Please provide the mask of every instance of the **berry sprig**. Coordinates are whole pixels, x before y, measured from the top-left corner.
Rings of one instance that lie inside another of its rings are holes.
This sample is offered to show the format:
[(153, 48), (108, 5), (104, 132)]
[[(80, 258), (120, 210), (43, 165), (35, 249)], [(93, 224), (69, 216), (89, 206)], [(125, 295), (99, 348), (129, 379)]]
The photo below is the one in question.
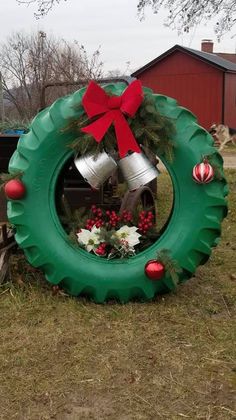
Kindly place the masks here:
[(132, 215), (131, 211), (125, 210), (124, 209), (121, 215), (121, 220), (125, 222), (126, 223), (132, 223), (133, 219), (133, 215)]
[(104, 226), (104, 222), (102, 219), (103, 213), (101, 209), (101, 208), (96, 207), (96, 205), (93, 205), (91, 208), (92, 218), (88, 218), (86, 221), (85, 229), (91, 230), (94, 225), (98, 228)]
[(95, 253), (96, 254), (100, 256), (105, 256), (106, 254), (106, 248), (107, 244), (105, 242), (101, 242), (103, 243), (99, 243), (101, 244), (96, 248)]
[(144, 210), (139, 213), (138, 225), (138, 229), (139, 231), (142, 235), (146, 235), (146, 234), (154, 225), (153, 221), (154, 217), (153, 213), (150, 211), (146, 211)]
[(114, 228), (117, 227), (117, 226), (119, 223), (121, 219), (119, 215), (113, 210), (112, 211), (108, 210), (106, 211), (106, 215), (108, 218), (108, 223), (107, 221), (108, 227)]

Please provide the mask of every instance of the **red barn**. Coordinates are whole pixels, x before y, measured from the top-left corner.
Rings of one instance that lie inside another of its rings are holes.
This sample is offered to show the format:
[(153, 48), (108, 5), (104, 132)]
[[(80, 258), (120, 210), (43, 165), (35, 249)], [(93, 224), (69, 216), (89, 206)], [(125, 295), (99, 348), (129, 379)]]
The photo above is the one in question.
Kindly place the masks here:
[(207, 40), (202, 42), (202, 51), (195, 50), (176, 45), (132, 74), (132, 76), (140, 79), (143, 85), (150, 88), (155, 92), (175, 98), (181, 106), (183, 106), (192, 111), (197, 117), (200, 125), (208, 129), (214, 123), (223, 123), (231, 127), (236, 127), (236, 54), (213, 53), (213, 42)]

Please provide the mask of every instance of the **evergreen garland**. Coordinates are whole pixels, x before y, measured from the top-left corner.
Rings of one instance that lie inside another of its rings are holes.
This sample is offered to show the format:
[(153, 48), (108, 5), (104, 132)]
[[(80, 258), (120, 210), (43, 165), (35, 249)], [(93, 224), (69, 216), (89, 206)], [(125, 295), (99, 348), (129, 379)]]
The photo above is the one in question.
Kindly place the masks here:
[[(145, 93), (143, 102), (136, 113), (134, 118), (128, 117), (127, 121), (134, 136), (138, 144), (151, 150), (156, 155), (163, 155), (168, 161), (172, 161), (174, 156), (174, 148), (175, 146), (172, 139), (175, 132), (174, 126), (172, 120), (161, 115), (157, 109), (153, 96), (149, 93)], [(97, 143), (94, 138), (90, 135), (81, 131), (82, 128), (88, 125), (97, 119), (96, 117), (90, 119), (84, 114), (77, 120), (70, 121), (63, 131), (68, 131), (76, 133), (77, 135), (74, 141), (68, 146), (74, 150), (75, 154), (82, 155), (87, 154), (85, 153), (97, 154), (105, 149), (109, 153), (114, 153), (117, 149), (117, 142), (114, 127), (112, 124), (99, 144)]]

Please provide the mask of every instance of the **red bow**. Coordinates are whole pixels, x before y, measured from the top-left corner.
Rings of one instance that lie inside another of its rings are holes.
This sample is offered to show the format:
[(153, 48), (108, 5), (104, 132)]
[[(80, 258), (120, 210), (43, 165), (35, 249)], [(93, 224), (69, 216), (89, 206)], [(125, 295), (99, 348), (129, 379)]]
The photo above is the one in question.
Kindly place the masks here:
[(121, 96), (110, 96), (98, 85), (93, 81), (90, 82), (85, 94), (83, 95), (82, 103), (89, 118), (100, 115), (98, 119), (82, 129), (83, 132), (91, 134), (99, 144), (112, 123), (114, 124), (120, 158), (125, 156), (128, 151), (141, 152), (140, 148), (136, 141), (127, 121), (124, 114), (130, 117), (133, 117), (141, 104), (143, 99), (143, 94), (140, 80), (136, 80), (129, 85)]

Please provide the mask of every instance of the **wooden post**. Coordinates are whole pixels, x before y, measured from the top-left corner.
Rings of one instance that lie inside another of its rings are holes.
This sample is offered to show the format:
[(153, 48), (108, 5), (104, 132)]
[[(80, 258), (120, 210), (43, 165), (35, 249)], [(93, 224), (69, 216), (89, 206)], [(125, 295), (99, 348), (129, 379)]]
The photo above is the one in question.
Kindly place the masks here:
[(11, 248), (16, 245), (13, 234), (8, 232), (7, 229), (7, 225), (4, 223), (0, 223), (0, 284), (3, 283), (8, 273), (9, 264), (9, 260), (11, 251)]
[(7, 223), (7, 201), (4, 193), (3, 190), (0, 190), (0, 225), (3, 222)]

